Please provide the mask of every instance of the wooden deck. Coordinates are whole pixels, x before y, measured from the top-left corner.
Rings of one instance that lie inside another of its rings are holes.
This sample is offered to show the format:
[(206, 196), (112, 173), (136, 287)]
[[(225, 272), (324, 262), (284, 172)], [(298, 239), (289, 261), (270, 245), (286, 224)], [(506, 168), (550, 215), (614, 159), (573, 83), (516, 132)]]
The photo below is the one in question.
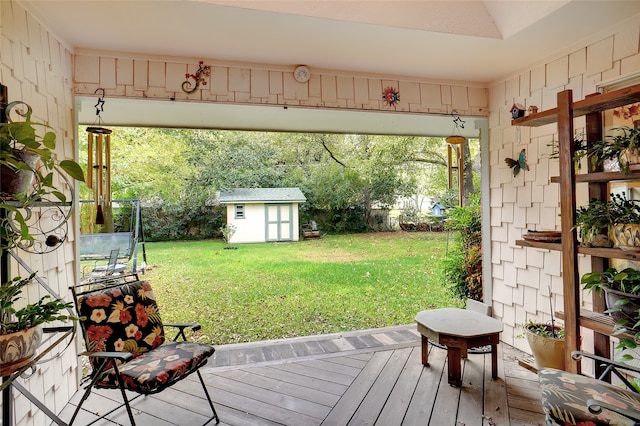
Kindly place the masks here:
[[(347, 425), (540, 425), (544, 424), (536, 375), (517, 365), (516, 357), (523, 354), (505, 343), (499, 346), (499, 379), (491, 380), (491, 362), (489, 354), (470, 354), (463, 366), (463, 387), (455, 388), (447, 385), (446, 350), (431, 346), (430, 366), (422, 367), (420, 360), (420, 337), (413, 325), (372, 330), (253, 343), (219, 346), (213, 360), (201, 370), (223, 425), (289, 425), (293, 426), (318, 425), (336, 426)], [(133, 402), (134, 414), (139, 425), (199, 425), (205, 422), (210, 412), (197, 377), (193, 376), (158, 394), (140, 398)], [(92, 395), (83, 407), (93, 412), (83, 411), (75, 424), (85, 424), (95, 418), (95, 413), (104, 413), (119, 402), (117, 391), (101, 391), (99, 395)], [(126, 412), (121, 409), (95, 424), (99, 425), (129, 424)], [(67, 421), (79, 398), (77, 393), (60, 416)]]

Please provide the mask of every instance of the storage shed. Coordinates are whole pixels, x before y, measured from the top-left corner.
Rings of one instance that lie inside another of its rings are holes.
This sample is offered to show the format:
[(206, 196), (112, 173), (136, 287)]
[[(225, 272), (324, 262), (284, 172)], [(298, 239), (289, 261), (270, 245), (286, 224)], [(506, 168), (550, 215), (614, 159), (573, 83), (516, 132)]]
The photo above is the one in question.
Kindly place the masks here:
[(299, 228), (298, 207), (299, 203), (305, 202), (306, 198), (299, 188), (236, 188), (226, 191), (221, 191), (219, 195), (219, 202), (227, 207), (227, 224), (235, 226), (236, 230), (230, 239), (229, 243), (248, 243), (286, 241), (299, 241)]

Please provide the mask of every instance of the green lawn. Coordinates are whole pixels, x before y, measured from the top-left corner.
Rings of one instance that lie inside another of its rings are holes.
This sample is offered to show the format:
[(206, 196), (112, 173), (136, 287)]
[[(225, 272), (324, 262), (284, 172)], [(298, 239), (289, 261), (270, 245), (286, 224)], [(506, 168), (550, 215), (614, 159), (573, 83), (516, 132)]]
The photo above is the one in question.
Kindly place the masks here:
[(237, 250), (227, 250), (225, 242), (215, 241), (145, 243), (149, 267), (142, 277), (152, 282), (165, 321), (197, 321), (203, 325), (198, 340), (216, 344), (243, 342), (371, 328), (412, 323), (416, 312), (423, 309), (462, 305), (448, 290), (442, 278), (441, 263), (447, 248), (446, 233), (390, 233), (326, 236), (321, 239), (289, 243), (271, 243), (236, 245)]

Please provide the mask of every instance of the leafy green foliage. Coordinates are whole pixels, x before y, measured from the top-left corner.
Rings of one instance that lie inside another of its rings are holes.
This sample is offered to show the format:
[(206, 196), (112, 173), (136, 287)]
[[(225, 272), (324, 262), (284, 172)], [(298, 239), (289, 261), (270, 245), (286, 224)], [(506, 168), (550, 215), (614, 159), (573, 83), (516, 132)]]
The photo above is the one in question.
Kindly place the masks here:
[[(307, 134), (170, 129), (115, 128), (112, 137), (112, 199), (141, 199), (146, 236), (155, 239), (205, 238), (218, 235), (224, 219), (214, 210), (212, 219), (204, 219), (213, 209), (218, 191), (236, 187), (299, 187), (308, 199), (300, 207), (302, 221), (315, 220), (325, 232), (361, 232), (376, 222), (376, 209), (390, 209), (400, 197), (413, 197), (417, 194), (435, 194), (443, 191), (447, 186), (446, 145), (441, 138), (375, 136), (369, 135)], [(92, 191), (81, 187), (81, 198), (93, 199)], [(82, 154), (86, 152), (86, 138), (80, 138)], [(81, 160), (86, 164), (86, 153)]]
[(584, 274), (581, 278), (581, 283), (585, 289), (600, 293), (605, 286), (621, 292), (637, 295), (640, 295), (640, 271), (632, 268), (626, 268), (620, 271), (613, 267), (611, 267), (602, 272), (591, 272)]
[[(23, 105), (28, 109), (24, 114), (25, 120), (0, 124), (0, 166), (9, 172), (5, 176), (26, 172), (34, 177), (33, 185), (10, 196), (18, 201), (21, 207), (28, 207), (36, 201), (46, 200), (48, 196), (53, 196), (48, 201), (55, 201), (66, 202), (66, 196), (56, 185), (54, 181), (54, 171), (65, 172), (73, 179), (84, 182), (84, 175), (79, 165), (72, 160), (65, 160), (58, 162), (53, 154), (56, 144), (56, 134), (49, 130), (48, 125), (31, 121), (31, 109), (28, 105), (21, 102), (13, 102), (6, 107), (8, 115), (13, 107)], [(0, 234), (4, 248), (13, 248), (21, 242), (27, 242), (28, 246), (34, 239), (30, 229), (27, 225), (27, 219), (18, 208), (0, 200), (0, 208), (7, 213), (0, 221)], [(36, 132), (36, 128), (43, 128), (45, 133), (41, 136)]]
[(477, 300), (482, 300), (483, 291), (482, 286), (482, 249), (480, 194), (472, 194), (469, 206), (457, 207), (450, 208), (447, 212), (448, 217), (445, 223), (446, 229), (456, 232), (456, 240), (457, 244), (452, 246), (450, 252), (451, 259), (445, 263), (447, 277), (455, 293), (463, 297), (467, 297)]
[(532, 333), (538, 335), (542, 337), (552, 338), (561, 340), (565, 338), (565, 330), (563, 327), (555, 326), (555, 328), (548, 324), (537, 323), (531, 320), (523, 325), (523, 328)]
[(18, 310), (14, 305), (20, 298), (23, 288), (33, 280), (35, 273), (26, 278), (16, 277), (10, 281), (0, 285), (0, 334), (7, 334), (23, 330), (38, 325), (56, 320), (63, 320), (74, 319), (74, 317), (59, 314), (60, 310), (73, 308), (71, 302), (66, 303), (59, 299), (55, 299), (48, 295), (42, 297), (36, 303), (26, 305)]
[[(637, 345), (636, 341), (640, 341), (640, 312), (634, 309), (629, 295), (639, 296), (640, 294), (640, 271), (633, 268), (626, 268), (619, 271), (615, 267), (611, 267), (602, 272), (591, 272), (584, 274), (581, 278), (581, 283), (585, 289), (601, 294), (605, 288), (610, 288), (628, 295), (620, 296), (615, 305), (606, 311), (611, 314), (619, 312), (619, 317), (614, 326), (614, 334), (621, 335), (619, 342), (615, 349), (623, 350), (619, 358), (623, 361), (629, 361), (635, 358), (630, 354), (623, 351), (630, 350), (636, 349)], [(628, 304), (632, 307), (626, 310), (634, 313), (622, 313), (622, 306)], [(624, 333), (633, 335), (633, 339), (625, 336)]]

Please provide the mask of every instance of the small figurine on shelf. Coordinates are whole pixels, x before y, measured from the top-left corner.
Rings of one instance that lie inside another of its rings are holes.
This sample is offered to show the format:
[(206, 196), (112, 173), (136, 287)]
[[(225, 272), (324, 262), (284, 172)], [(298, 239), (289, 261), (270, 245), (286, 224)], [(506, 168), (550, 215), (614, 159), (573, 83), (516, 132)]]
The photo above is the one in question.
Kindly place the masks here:
[(519, 118), (524, 116), (526, 111), (524, 107), (520, 104), (516, 103), (514, 103), (510, 109), (512, 116), (513, 119)]
[(523, 148), (520, 153), (517, 160), (510, 158), (505, 158), (505, 162), (509, 167), (509, 168), (513, 169), (513, 175), (514, 177), (518, 175), (521, 169), (530, 170), (528, 165), (526, 162), (526, 158), (525, 149)]

